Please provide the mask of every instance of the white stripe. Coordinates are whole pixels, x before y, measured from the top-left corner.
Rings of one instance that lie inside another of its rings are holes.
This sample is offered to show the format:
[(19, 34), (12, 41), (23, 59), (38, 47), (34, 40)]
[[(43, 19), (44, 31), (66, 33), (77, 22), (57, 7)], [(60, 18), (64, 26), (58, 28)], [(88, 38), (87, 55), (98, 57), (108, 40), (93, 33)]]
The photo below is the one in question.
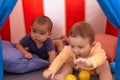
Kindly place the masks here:
[(18, 0), (16, 6), (15, 6), (13, 11), (12, 12), (10, 16), (10, 23), (11, 37), (11, 41), (13, 42), (17, 42), (26, 34), (25, 29), (24, 19), (23, 12), (22, 0)]
[(66, 33), (65, 34), (66, 29), (65, 31), (66, 28), (65, 23), (66, 25), (65, 20), (65, 5), (64, 0), (43, 0), (44, 2), (44, 9), (45, 15), (49, 16), (53, 22), (54, 25), (52, 31), (52, 37), (55, 38), (61, 37), (61, 35), (65, 35)]
[(106, 18), (101, 9), (99, 5), (96, 0), (86, 0), (85, 4), (86, 2), (85, 7), (85, 20), (90, 23), (91, 23), (91, 24), (95, 29), (96, 33), (105, 33), (106, 22)]

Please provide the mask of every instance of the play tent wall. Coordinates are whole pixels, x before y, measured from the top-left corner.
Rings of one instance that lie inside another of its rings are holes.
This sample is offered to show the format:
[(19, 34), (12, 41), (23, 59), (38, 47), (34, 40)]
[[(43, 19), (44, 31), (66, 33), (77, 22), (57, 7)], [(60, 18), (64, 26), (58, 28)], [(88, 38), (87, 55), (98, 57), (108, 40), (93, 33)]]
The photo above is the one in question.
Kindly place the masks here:
[(100, 7), (97, 1), (98, 0), (73, 0), (75, 1), (69, 0), (32, 0), (34, 1), (26, 0), (18, 0), (13, 10), (9, 16), (5, 21), (0, 31), (0, 35), (2, 36), (2, 40), (8, 40), (12, 42), (18, 42), (25, 34), (29, 33), (30, 29), (30, 25), (32, 21), (36, 16), (41, 15), (46, 15), (52, 19), (54, 25), (53, 28), (51, 37), (54, 38), (58, 38), (62, 36), (62, 35), (67, 36), (68, 32), (70, 28), (75, 22), (80, 21), (86, 21), (92, 24), (92, 25), (96, 31), (97, 34), (101, 33), (105, 33), (113, 35), (118, 36), (118, 31), (116, 27), (112, 27), (114, 26), (108, 21)]
[[(0, 31), (1, 35), (2, 35), (2, 39), (7, 40), (14, 42), (18, 42), (26, 33), (29, 33), (30, 29), (30, 25), (32, 21), (35, 17), (39, 15), (44, 15), (42, 14), (49, 16), (53, 22), (54, 26), (53, 25), (52, 35), (50, 35), (54, 38), (58, 38), (62, 36), (63, 34), (63, 36), (67, 35), (69, 30), (73, 23), (77, 22), (78, 21), (82, 21), (84, 20), (91, 23), (96, 31), (96, 33), (109, 33), (115, 35), (117, 35), (115, 30), (114, 32), (109, 31), (108, 26), (112, 26), (111, 25), (106, 18), (96, 0), (91, 0), (93, 1), (87, 0), (74, 0), (76, 1), (67, 0), (63, 1), (65, 0), (37, 0), (33, 1), (25, 0), (18, 0), (13, 10)], [(110, 27), (113, 28), (115, 27)], [(4, 34), (5, 33), (7, 34)]]

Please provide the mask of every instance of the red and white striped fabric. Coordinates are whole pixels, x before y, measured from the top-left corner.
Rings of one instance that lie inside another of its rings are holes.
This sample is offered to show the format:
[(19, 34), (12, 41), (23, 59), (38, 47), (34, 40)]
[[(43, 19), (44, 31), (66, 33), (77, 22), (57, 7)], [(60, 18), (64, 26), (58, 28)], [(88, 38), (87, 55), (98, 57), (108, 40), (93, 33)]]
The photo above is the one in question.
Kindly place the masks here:
[[(39, 15), (43, 15), (43, 14), (48, 16), (49, 17), (50, 17), (53, 22), (54, 26), (53, 25), (52, 36), (53, 38), (57, 38), (63, 35), (67, 35), (71, 26), (76, 22), (78, 21), (82, 21), (84, 20), (91, 23), (95, 29), (97, 33), (105, 33), (105, 32), (110, 34), (117, 35), (117, 30), (114, 28), (112, 26), (106, 19), (96, 0), (73, 0), (75, 1), (69, 0), (18, 0), (18, 1), (12, 12), (4, 24), (1, 30), (0, 31), (1, 36), (2, 34), (2, 39), (7, 40), (14, 42), (18, 42), (26, 33), (29, 33), (30, 29), (30, 25), (32, 21), (35, 17)], [(111, 26), (111, 28), (109, 27), (108, 29), (108, 26)]]

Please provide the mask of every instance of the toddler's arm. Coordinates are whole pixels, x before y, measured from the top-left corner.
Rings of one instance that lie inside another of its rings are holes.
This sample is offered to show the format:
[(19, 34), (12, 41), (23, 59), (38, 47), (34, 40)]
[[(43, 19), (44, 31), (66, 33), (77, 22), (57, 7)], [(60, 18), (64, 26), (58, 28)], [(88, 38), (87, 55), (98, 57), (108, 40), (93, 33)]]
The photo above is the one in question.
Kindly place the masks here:
[(64, 47), (64, 45), (62, 41), (63, 40), (58, 39), (57, 39), (53, 40), (53, 41), (56, 51), (52, 50), (53, 51), (48, 52), (49, 58), (50, 63), (54, 60), (57, 55), (61, 52)]
[(27, 50), (29, 50), (29, 48), (24, 48), (20, 43), (16, 43), (15, 46), (16, 48), (22, 52), (25, 58), (30, 59), (33, 57), (31, 53)]
[(79, 58), (74, 60), (75, 68), (76, 69), (82, 69), (80, 68), (85, 69), (92, 69), (93, 67), (93, 65), (91, 61), (86, 58)]
[(54, 78), (55, 74), (55, 73), (48, 69), (44, 71), (43, 74), (44, 78), (47, 79), (51, 79), (52, 80)]
[(49, 62), (52, 63), (52, 61), (56, 58), (57, 54), (56, 54), (55, 50), (51, 50), (53, 51), (48, 52), (49, 58)]

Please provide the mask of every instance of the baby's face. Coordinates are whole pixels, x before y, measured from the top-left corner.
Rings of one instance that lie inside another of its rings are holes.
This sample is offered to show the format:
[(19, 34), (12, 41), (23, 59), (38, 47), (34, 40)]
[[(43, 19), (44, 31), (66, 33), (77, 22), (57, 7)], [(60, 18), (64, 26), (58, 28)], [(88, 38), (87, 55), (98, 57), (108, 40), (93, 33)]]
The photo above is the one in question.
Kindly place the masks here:
[(34, 39), (32, 40), (36, 42), (36, 44), (40, 44), (47, 40), (48, 36), (49, 38), (50, 32), (48, 29), (47, 25), (39, 25), (36, 23), (34, 23), (31, 27), (31, 38)]
[(72, 50), (75, 54), (77, 58), (80, 57), (84, 57), (84, 58), (88, 57), (90, 52), (91, 48), (90, 42), (88, 38), (83, 38), (79, 36), (75, 37), (69, 37), (70, 43), (71, 48)]

